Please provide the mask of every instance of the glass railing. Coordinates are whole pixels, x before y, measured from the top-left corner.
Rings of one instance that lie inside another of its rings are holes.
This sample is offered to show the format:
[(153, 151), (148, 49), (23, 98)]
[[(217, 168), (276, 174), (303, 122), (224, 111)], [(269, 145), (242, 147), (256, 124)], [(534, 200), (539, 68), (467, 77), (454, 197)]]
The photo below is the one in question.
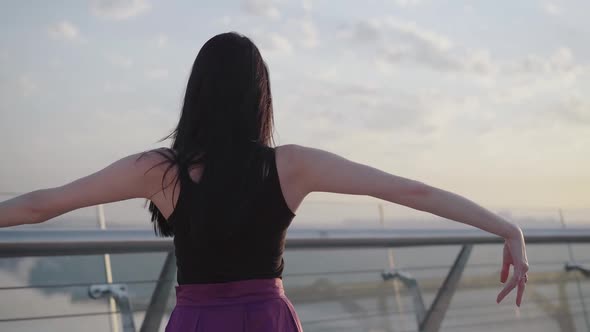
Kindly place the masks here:
[[(584, 213), (566, 211), (560, 215), (557, 211), (549, 217), (537, 218), (537, 227), (523, 227), (528, 244), (529, 278), (521, 308), (515, 306), (516, 289), (499, 304), (494, 301), (504, 285), (499, 282), (502, 246), (502, 239), (468, 227), (437, 230), (433, 228), (395, 229), (377, 216), (373, 228), (346, 227), (294, 227), (289, 230), (285, 255), (284, 285), (287, 295), (293, 303), (306, 331), (454, 331), (590, 331), (590, 293), (588, 273), (583, 269), (590, 267), (590, 227), (585, 227)], [(31, 225), (0, 230), (0, 331), (129, 331), (129, 324), (125, 324), (126, 315), (132, 318), (134, 331), (163, 331), (175, 302), (175, 274), (166, 274), (163, 268), (173, 246), (171, 240), (154, 237), (151, 229), (129, 230), (117, 227), (103, 231), (93, 230), (91, 214), (87, 226), (74, 229)], [(120, 284), (125, 287), (116, 300), (113, 292), (92, 297), (91, 290)], [(458, 254), (469, 247), (464, 263), (457, 265)], [(164, 308), (155, 308), (153, 302), (163, 296)], [(438, 324), (421, 326), (426, 317), (435, 322), (438, 314)], [(433, 302), (446, 293), (448, 299), (433, 307)], [(458, 277), (455, 284), (447, 282), (453, 270)], [(146, 312), (155, 313), (150, 324), (145, 324)], [(127, 297), (128, 310), (121, 306), (120, 296)], [(575, 215), (571, 226), (563, 219)], [(514, 213), (510, 218), (522, 220), (520, 215)], [(417, 296), (424, 306), (417, 305)]]

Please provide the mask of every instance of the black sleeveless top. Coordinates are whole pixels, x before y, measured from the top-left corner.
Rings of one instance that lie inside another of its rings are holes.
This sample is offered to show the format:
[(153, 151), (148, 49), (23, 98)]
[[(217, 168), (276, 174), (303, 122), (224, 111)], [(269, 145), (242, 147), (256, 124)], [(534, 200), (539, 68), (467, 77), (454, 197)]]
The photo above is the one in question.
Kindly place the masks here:
[[(196, 233), (190, 231), (190, 223), (198, 220), (191, 220), (196, 200), (202, 200), (206, 205), (206, 197), (199, 196), (199, 183), (193, 181), (186, 169), (180, 169), (180, 192), (176, 206), (168, 220), (174, 229), (174, 239), (178, 284), (205, 283), (216, 283), (259, 278), (281, 278), (284, 267), (283, 254), (287, 229), (295, 215), (286, 204), (282, 192), (276, 167), (275, 148), (266, 147), (261, 155), (259, 166), (264, 169), (265, 176), (261, 183), (256, 195), (249, 200), (239, 223), (230, 237), (218, 236), (216, 232), (209, 232), (204, 229)], [(215, 216), (200, 216), (209, 219), (215, 222)]]

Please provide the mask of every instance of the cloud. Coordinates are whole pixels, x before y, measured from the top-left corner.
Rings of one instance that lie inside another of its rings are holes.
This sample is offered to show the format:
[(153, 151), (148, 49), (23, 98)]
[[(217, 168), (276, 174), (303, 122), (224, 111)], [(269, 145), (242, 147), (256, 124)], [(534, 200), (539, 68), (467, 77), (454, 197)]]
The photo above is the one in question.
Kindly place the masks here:
[(310, 49), (319, 46), (320, 42), (319, 36), (319, 32), (315, 24), (311, 18), (309, 14), (304, 17), (298, 18), (290, 18), (284, 26), (285, 35), (289, 36), (291, 40), (295, 41), (296, 44), (301, 47)]
[(276, 6), (274, 5), (272, 0), (242, 0), (242, 9), (248, 13), (253, 15), (266, 17), (275, 20), (280, 18), (280, 12)]
[(395, 100), (382, 95), (378, 98), (369, 99), (365, 98), (358, 101), (358, 109), (362, 109), (363, 113), (359, 116), (359, 120), (367, 129), (375, 131), (406, 130), (413, 130), (422, 123), (420, 120), (425, 116), (426, 112), (417, 99), (405, 101)]
[(169, 76), (169, 72), (167, 69), (163, 68), (151, 68), (145, 72), (145, 76), (150, 79), (164, 79), (168, 77)]
[[(429, 113), (435, 109), (424, 103), (425, 98), (417, 94), (407, 94), (380, 84), (359, 79), (349, 82), (341, 77), (319, 79), (316, 70), (309, 70), (300, 81), (292, 80), (284, 92), (275, 91), (281, 96), (276, 107), (282, 109), (281, 115), (283, 123), (293, 123), (285, 128), (282, 135), (295, 137), (300, 144), (318, 144), (327, 150), (346, 152), (354, 151), (355, 156), (361, 160), (383, 155), (405, 155), (407, 159), (395, 161), (395, 167), (399, 169), (402, 164), (412, 164), (416, 156), (428, 152), (432, 146), (436, 128), (426, 120)], [(416, 165), (407, 165), (410, 169)]]
[(78, 28), (73, 24), (67, 21), (62, 21), (52, 25), (48, 29), (48, 33), (50, 37), (57, 40), (74, 41), (82, 41), (81, 36)]
[[(382, 21), (373, 22), (374, 25), (382, 28), (378, 30), (390, 35), (392, 40), (384, 44), (381, 48), (380, 55), (386, 60), (391, 63), (397, 63), (405, 61), (410, 61), (429, 66), (432, 68), (440, 70), (455, 70), (461, 67), (460, 61), (453, 57), (450, 51), (453, 45), (449, 39), (444, 36), (432, 31), (419, 27), (413, 22), (401, 21), (392, 18), (388, 18)], [(373, 33), (380, 33), (376, 31)]]
[(114, 54), (110, 53), (112, 54), (106, 54), (105, 57), (106, 58), (108, 62), (115, 66), (127, 69), (133, 66), (134, 62), (132, 58), (127, 56), (125, 56), (118, 54)]
[(559, 6), (554, 3), (550, 2), (544, 2), (541, 7), (543, 11), (544, 12), (548, 15), (553, 16), (558, 16), (562, 14), (563, 13), (563, 9)]
[(549, 110), (545, 112), (545, 115), (549, 116), (550, 120), (554, 120), (571, 125), (578, 126), (582, 125), (586, 126), (590, 125), (590, 101), (579, 96), (581, 95), (573, 94), (564, 98), (563, 98), (552, 106)]
[(428, 48), (432, 48), (443, 51), (449, 50), (452, 46), (451, 41), (446, 37), (434, 31), (419, 27), (415, 22), (398, 20), (397, 18), (389, 17), (383, 21), (385, 27), (388, 27), (399, 34), (403, 38), (417, 42)]
[(271, 33), (270, 37), (271, 43), (271, 50), (276, 50), (281, 52), (290, 53), (292, 52), (293, 48), (291, 42), (286, 38), (279, 34), (275, 33)]
[(155, 38), (155, 44), (157, 48), (163, 48), (167, 45), (168, 41), (168, 37), (166, 34), (160, 33)]
[(391, 72), (392, 67), (405, 63), (412, 63), (440, 71), (467, 72), (486, 75), (496, 70), (489, 54), (486, 50), (462, 50), (458, 52), (449, 38), (439, 33), (419, 26), (415, 22), (401, 20), (391, 17), (380, 19), (369, 19), (357, 22), (340, 34), (345, 38), (360, 43), (371, 43), (376, 44), (376, 57), (374, 61), (376, 67), (384, 72)]
[[(391, 17), (387, 17), (382, 19), (374, 18), (359, 21), (341, 35), (358, 42), (371, 42), (379, 40), (387, 41), (387, 45), (394, 41), (394, 44), (402, 45), (439, 52), (446, 52), (452, 48), (452, 42), (446, 37), (433, 31), (420, 27), (416, 23), (409, 21), (404, 21)], [(384, 39), (391, 37), (391, 40)]]
[(280, 33), (280, 35), (287, 39), (298, 47), (308, 49), (317, 48), (320, 44), (319, 31), (312, 17), (311, 8), (312, 5), (310, 0), (304, 0), (302, 3), (303, 15), (299, 15), (287, 18), (284, 24), (279, 25), (278, 29), (270, 30), (260, 33), (272, 33), (271, 31)]
[(145, 0), (92, 0), (91, 7), (92, 11), (96, 16), (107, 19), (120, 20), (128, 19), (139, 15), (149, 10), (152, 6)]
[(419, 0), (394, 0), (394, 3), (399, 6), (402, 7), (406, 7), (415, 6), (421, 3), (423, 1)]
[(471, 74), (477, 75), (483, 79), (493, 78), (495, 74), (501, 73), (508, 76), (523, 75), (551, 75), (578, 74), (583, 69), (575, 60), (572, 50), (567, 47), (558, 48), (555, 52), (549, 55), (544, 55), (531, 54), (515, 60), (504, 60), (494, 59), (487, 49), (470, 49), (463, 46), (456, 46), (450, 38), (434, 31), (420, 26), (413, 22), (405, 21), (390, 17), (368, 19), (351, 24), (344, 30), (339, 33), (341, 37), (357, 43), (368, 44), (375, 47), (366, 47), (362, 49), (376, 52), (372, 61), (377, 69), (385, 73), (392, 73), (397, 66), (411, 64), (432, 69), (438, 71)]
[(301, 30), (301, 42), (303, 47), (309, 48), (313, 48), (319, 45), (319, 34), (317, 29), (313, 21), (309, 18), (305, 18), (300, 22)]
[(103, 85), (103, 89), (105, 93), (129, 93), (134, 91), (135, 87), (131, 85), (126, 82), (118, 81), (106, 81)]
[(561, 47), (554, 52), (550, 57), (543, 57), (536, 55), (529, 55), (519, 61), (507, 65), (508, 70), (526, 74), (550, 74), (567, 73), (573, 71), (577, 68), (571, 49), (565, 47)]
[(225, 15), (220, 19), (220, 23), (224, 25), (225, 26), (229, 26), (232, 22), (232, 18), (230, 16), (226, 15)]
[(23, 97), (27, 97), (30, 96), (38, 90), (38, 86), (37, 84), (30, 76), (26, 75), (23, 75), (18, 78), (17, 83), (19, 89)]
[(375, 19), (366, 19), (368, 20), (359, 21), (355, 23), (351, 30), (347, 31), (344, 31), (343, 36), (358, 42), (370, 42), (378, 40), (381, 36), (380, 28), (381, 26), (381, 22)]
[[(422, 96), (398, 92), (371, 85), (370, 83), (347, 83), (330, 79), (319, 79), (316, 73), (308, 73), (304, 83), (290, 90), (292, 104), (297, 110), (299, 115), (302, 111), (304, 117), (308, 115), (316, 119), (321, 118), (323, 123), (337, 124), (341, 128), (346, 128), (356, 131), (362, 131), (387, 132), (394, 129), (399, 132), (412, 130), (419, 127), (424, 127), (423, 122), (428, 112)], [(303, 110), (296, 105), (310, 105)]]
[(264, 33), (260, 41), (261, 53), (281, 54), (292, 54), (293, 50), (293, 46), (290, 40), (284, 36), (278, 33), (274, 32)]

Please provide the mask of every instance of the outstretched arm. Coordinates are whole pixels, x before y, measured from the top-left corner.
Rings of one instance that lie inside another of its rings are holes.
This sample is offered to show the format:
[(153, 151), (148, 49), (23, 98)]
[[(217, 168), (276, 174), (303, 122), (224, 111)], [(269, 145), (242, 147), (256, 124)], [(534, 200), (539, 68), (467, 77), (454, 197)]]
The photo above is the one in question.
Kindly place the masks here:
[(308, 147), (296, 146), (298, 158), (301, 162), (301, 169), (303, 185), (307, 192), (328, 192), (358, 195), (367, 195), (460, 222), (473, 226), (502, 237), (508, 237), (516, 230), (516, 226), (464, 197), (426, 184), (422, 182), (394, 175), (366, 165), (352, 161), (330, 152)]
[(515, 286), (519, 286), (516, 304), (520, 305), (525, 279), (519, 279), (525, 277), (528, 270), (528, 265), (523, 234), (518, 226), (506, 220), (468, 199), (457, 194), (434, 187), (418, 181), (394, 175), (369, 166), (352, 161), (330, 152), (308, 147), (292, 144), (292, 149), (297, 160), (300, 183), (306, 194), (313, 191), (372, 196), (378, 198), (470, 225), (505, 238), (504, 255), (501, 274), (501, 282), (506, 282), (508, 275), (509, 265), (514, 265), (514, 275), (497, 297), (497, 302), (501, 301)]
[(122, 158), (99, 171), (59, 187), (36, 190), (16, 197), (0, 203), (0, 227), (6, 227), (24, 224), (40, 223), (70, 211), (85, 207), (135, 198), (149, 198), (154, 193), (153, 182), (154, 172), (146, 173), (154, 164), (154, 158), (149, 154), (139, 159), (141, 152)]

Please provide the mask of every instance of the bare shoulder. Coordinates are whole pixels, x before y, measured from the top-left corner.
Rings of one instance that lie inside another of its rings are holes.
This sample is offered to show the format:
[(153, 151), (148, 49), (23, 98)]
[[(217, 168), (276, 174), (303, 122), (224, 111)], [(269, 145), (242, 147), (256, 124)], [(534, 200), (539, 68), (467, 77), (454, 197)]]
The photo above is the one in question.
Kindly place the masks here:
[(158, 162), (163, 161), (174, 156), (174, 153), (172, 149), (164, 147), (159, 147), (161, 148), (156, 148), (149, 150), (147, 150), (139, 154), (139, 156), (138, 160), (145, 159), (147, 163), (148, 162)]
[(282, 192), (285, 202), (292, 212), (295, 213), (307, 194), (309, 193), (306, 189), (305, 184), (300, 181), (301, 177), (300, 156), (297, 154), (299, 146), (295, 144), (284, 144), (286, 145), (276, 146), (275, 149), (276, 167)]
[(325, 167), (314, 167), (313, 165), (319, 163), (325, 163), (326, 160), (337, 156), (331, 152), (312, 147), (295, 144), (286, 144), (276, 147), (277, 168), (283, 172), (286, 183), (288, 179), (295, 184), (291, 186), (298, 186), (298, 189), (305, 194), (315, 191), (324, 191), (317, 187), (313, 186), (315, 174), (319, 174), (327, 171)]
[(276, 157), (277, 163), (280, 163), (284, 165), (290, 165), (293, 160), (296, 159), (295, 155), (296, 151), (295, 151), (299, 146), (295, 144), (285, 144), (283, 145), (277, 146), (274, 148)]
[[(139, 155), (136, 161), (142, 165), (140, 168), (144, 171), (145, 180), (149, 188), (151, 200), (158, 206), (167, 205), (171, 205), (176, 201), (178, 192), (178, 187), (173, 194), (173, 186), (171, 186), (177, 180), (178, 170), (173, 164), (170, 168), (175, 153), (171, 149), (162, 147), (146, 151)], [(167, 208), (162, 209), (167, 211)]]
[(299, 181), (303, 167), (305, 155), (305, 151), (306, 147), (296, 144), (283, 144), (285, 145), (276, 146), (275, 149), (277, 168), (282, 179)]

